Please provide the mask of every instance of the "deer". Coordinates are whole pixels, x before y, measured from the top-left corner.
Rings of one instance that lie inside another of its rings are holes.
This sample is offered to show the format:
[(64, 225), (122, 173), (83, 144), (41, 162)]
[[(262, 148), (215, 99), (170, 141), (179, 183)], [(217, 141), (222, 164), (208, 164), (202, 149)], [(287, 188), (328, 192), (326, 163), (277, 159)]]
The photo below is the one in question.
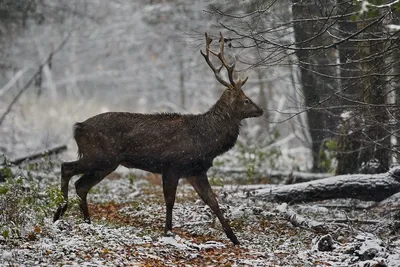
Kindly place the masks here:
[[(181, 178), (185, 178), (193, 187), (202, 200), (207, 204), (219, 220), (226, 235), (234, 245), (240, 243), (220, 209), (218, 202), (208, 179), (207, 172), (212, 165), (215, 158), (233, 148), (237, 140), (242, 120), (262, 116), (263, 110), (244, 94), (242, 88), (249, 79), (233, 79), (236, 60), (230, 65), (224, 55), (224, 46), (227, 41), (220, 32), (219, 47), (219, 53), (211, 50), (210, 45), (213, 39), (205, 33), (206, 52), (200, 51), (206, 62), (213, 72), (217, 81), (226, 87), (218, 101), (207, 111), (201, 114), (160, 113), (149, 114), (120, 112), (109, 112), (96, 115), (82, 122), (75, 123), (73, 131), (74, 137), (78, 147), (78, 160), (61, 164), (61, 190), (64, 200), (57, 209), (53, 218), (54, 222), (60, 219), (66, 211), (68, 206), (68, 193), (69, 181), (74, 175), (83, 174), (75, 183), (76, 192), (80, 200), (80, 209), (83, 216), (83, 222), (91, 223), (88, 207), (87, 196), (90, 189), (101, 181), (120, 165), (130, 168), (135, 168), (161, 175), (166, 211), (164, 234), (168, 236), (173, 235), (172, 228), (172, 213), (175, 201), (178, 183)], [(216, 68), (210, 60), (210, 54), (219, 59), (221, 66)], [(221, 74), (223, 67), (226, 71), (229, 81), (225, 80)]]

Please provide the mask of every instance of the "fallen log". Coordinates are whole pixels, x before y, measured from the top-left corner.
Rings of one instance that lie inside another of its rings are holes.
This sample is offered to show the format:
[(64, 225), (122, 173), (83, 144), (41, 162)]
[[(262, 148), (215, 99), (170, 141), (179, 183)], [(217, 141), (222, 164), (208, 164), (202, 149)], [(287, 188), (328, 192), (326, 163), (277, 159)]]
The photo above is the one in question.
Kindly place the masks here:
[(395, 169), (391, 169), (388, 173), (364, 175), (359, 174), (335, 176), (314, 181), (296, 184), (284, 185), (252, 191), (251, 197), (266, 199), (267, 201), (286, 202), (291, 204), (331, 199), (350, 198), (366, 201), (381, 201), (400, 191), (400, 168)]
[[(254, 173), (252, 173), (253, 178), (257, 179), (266, 178), (272, 179), (276, 181), (282, 182), (286, 184), (290, 184), (306, 182), (326, 178), (332, 176), (332, 174), (326, 173), (314, 173), (294, 171), (265, 170), (258, 170)], [(212, 169), (212, 175), (216, 176), (220, 175), (225, 177), (227, 176), (232, 178), (243, 179), (243, 175), (244, 176), (248, 174), (249, 170), (245, 168), (230, 168), (216, 167)]]
[(11, 163), (15, 165), (18, 165), (27, 160), (32, 160), (43, 157), (47, 155), (59, 154), (67, 149), (67, 146), (65, 145), (58, 145), (53, 147), (47, 148), (32, 154), (23, 156), (16, 159), (10, 160), (10, 164)]

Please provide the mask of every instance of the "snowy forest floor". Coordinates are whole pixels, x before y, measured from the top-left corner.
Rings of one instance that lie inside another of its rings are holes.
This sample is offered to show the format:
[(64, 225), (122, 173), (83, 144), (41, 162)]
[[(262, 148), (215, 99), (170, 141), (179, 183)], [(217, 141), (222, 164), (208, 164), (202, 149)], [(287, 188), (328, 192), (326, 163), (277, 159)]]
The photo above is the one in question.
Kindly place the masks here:
[(310, 220), (324, 222), (328, 227), (319, 230), (301, 225), (294, 225), (280, 212), (279, 205), (250, 197), (238, 198), (236, 192), (248, 190), (249, 186), (241, 185), (218, 185), (213, 188), (218, 196), (221, 207), (242, 244), (235, 246), (227, 239), (218, 221), (207, 206), (201, 201), (194, 190), (182, 179), (178, 190), (173, 216), (174, 237), (163, 237), (165, 210), (160, 177), (155, 175), (139, 176), (129, 172), (113, 173), (89, 192), (89, 199), (92, 224), (83, 223), (73, 185), (74, 179), (70, 182), (70, 209), (62, 220), (52, 223), (52, 215), (60, 201), (58, 163), (41, 161), (41, 164), (29, 164), (23, 169), (6, 169), (13, 178), (0, 185), (0, 266), (400, 266), (400, 234), (393, 231), (395, 221), (390, 211), (367, 208), (371, 203), (349, 200), (322, 202), (289, 206), (293, 212)]

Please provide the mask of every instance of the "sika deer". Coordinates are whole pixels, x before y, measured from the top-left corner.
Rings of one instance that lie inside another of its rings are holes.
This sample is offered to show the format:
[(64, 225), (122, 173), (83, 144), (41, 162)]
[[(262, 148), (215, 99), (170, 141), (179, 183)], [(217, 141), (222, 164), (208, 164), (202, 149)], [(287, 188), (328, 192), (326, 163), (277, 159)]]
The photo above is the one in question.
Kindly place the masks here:
[[(79, 160), (70, 162), (64, 162), (61, 167), (61, 188), (64, 198), (64, 202), (57, 210), (54, 216), (54, 221), (58, 220), (66, 211), (68, 204), (68, 185), (72, 176), (79, 174), (84, 174), (75, 184), (77, 195), (81, 198), (80, 206), (85, 222), (90, 223), (90, 219), (87, 202), (87, 195), (89, 190), (120, 165), (124, 166), (162, 174), (163, 189), (166, 206), (166, 213), (165, 234), (172, 233), (172, 212), (175, 200), (177, 186), (180, 178), (187, 178), (201, 198), (212, 210), (218, 218), (228, 238), (235, 244), (240, 244), (228, 222), (222, 214), (207, 177), (207, 171), (212, 165), (214, 158), (233, 148), (238, 136), (241, 120), (252, 117), (260, 117), (263, 113), (262, 109), (246, 96), (242, 90), (242, 86), (246, 83), (247, 79), (234, 80), (233, 75), (235, 64), (229, 65), (224, 56), (224, 48), (225, 40), (221, 33), (219, 54), (209, 49), (212, 39), (205, 34), (206, 40), (206, 53), (200, 51), (205, 60), (214, 73), (217, 80), (227, 88), (215, 105), (203, 114), (187, 115), (163, 113), (159, 114), (143, 114), (123, 112), (111, 112), (100, 114), (90, 118), (83, 122), (74, 125), (74, 137), (78, 146)], [(209, 57), (210, 53), (217, 57), (223, 65), (217, 68), (212, 64)], [(227, 70), (229, 82), (225, 81), (220, 74), (223, 67)]]

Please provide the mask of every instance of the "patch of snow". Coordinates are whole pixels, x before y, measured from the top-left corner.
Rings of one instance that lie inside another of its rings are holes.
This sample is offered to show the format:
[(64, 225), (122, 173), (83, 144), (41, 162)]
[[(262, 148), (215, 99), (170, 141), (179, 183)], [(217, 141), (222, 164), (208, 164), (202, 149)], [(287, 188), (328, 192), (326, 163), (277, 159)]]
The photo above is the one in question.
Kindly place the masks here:
[(392, 31), (400, 31), (400, 25), (393, 24), (389, 24), (385, 26), (387, 27), (387, 28)]
[(14, 254), (9, 251), (3, 251), (2, 256), (2, 258), (6, 261), (12, 260), (13, 256), (13, 255)]
[(329, 209), (325, 207), (323, 207), (316, 205), (298, 205), (299, 210), (303, 212), (307, 212), (319, 214), (325, 214), (329, 212)]
[(175, 237), (169, 237), (171, 236), (166, 237), (162, 237), (160, 238), (160, 242), (161, 242), (165, 245), (170, 245), (182, 250), (192, 250), (194, 249), (188, 246), (184, 243), (184, 239), (181, 238), (177, 235), (173, 236)]
[(235, 207), (231, 212), (231, 216), (230, 216), (232, 219), (245, 218), (252, 214), (253, 214), (253, 210), (249, 207), (246, 205), (240, 205), (239, 207)]
[(183, 238), (182, 238), (178, 235), (173, 235), (175, 236), (161, 237), (158, 241), (165, 245), (170, 245), (175, 247), (181, 250), (186, 250), (197, 251), (205, 249), (221, 248), (225, 248), (227, 246), (226, 245), (220, 242), (214, 241), (208, 241), (203, 244), (197, 244)]

